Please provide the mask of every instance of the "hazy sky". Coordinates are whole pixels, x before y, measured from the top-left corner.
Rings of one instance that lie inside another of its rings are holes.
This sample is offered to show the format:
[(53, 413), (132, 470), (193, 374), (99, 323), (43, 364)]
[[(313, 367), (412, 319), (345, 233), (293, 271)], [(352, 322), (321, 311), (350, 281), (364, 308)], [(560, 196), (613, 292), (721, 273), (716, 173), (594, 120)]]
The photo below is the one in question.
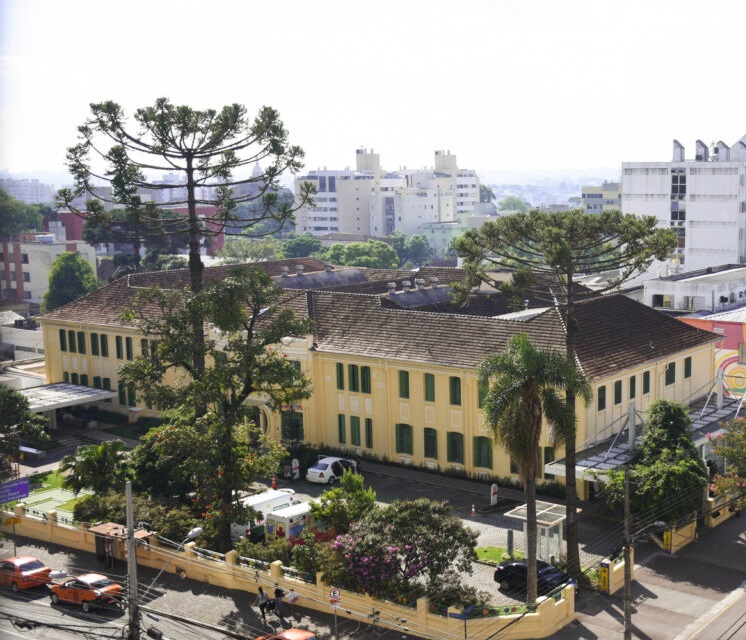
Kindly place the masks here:
[(679, 138), (692, 158), (695, 140), (734, 142), (746, 133), (746, 3), (742, 0), (405, 0), (229, 1), (0, 0), (0, 168), (14, 173), (63, 170), (65, 149), (76, 141), (76, 128), (89, 114), (89, 103), (112, 99), (130, 112), (164, 95), (176, 103), (205, 109), (239, 101), (253, 114), (265, 103), (279, 110), (294, 143), (306, 149), (306, 169), (354, 167), (355, 150), (362, 146), (379, 152), (384, 168), (431, 166), (436, 148), (456, 153), (459, 165), (476, 171), (618, 168), (622, 161), (671, 160), (672, 139)]

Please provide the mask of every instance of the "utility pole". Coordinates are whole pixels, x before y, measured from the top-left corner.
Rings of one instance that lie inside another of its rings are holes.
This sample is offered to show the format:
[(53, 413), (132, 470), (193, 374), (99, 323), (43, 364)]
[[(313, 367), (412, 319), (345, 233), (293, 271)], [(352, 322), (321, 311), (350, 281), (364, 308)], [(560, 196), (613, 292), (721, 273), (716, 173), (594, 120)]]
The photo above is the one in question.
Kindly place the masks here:
[(127, 559), (129, 588), (128, 593), (129, 623), (128, 627), (127, 640), (139, 640), (140, 636), (140, 614), (137, 589), (138, 588), (137, 567), (134, 523), (132, 489), (131, 482), (127, 480), (126, 485), (126, 510), (127, 532)]
[(632, 640), (632, 613), (631, 590), (631, 577), (632, 573), (631, 560), (631, 548), (632, 542), (630, 530), (630, 500), (629, 477), (629, 468), (626, 466), (624, 478), (624, 640)]

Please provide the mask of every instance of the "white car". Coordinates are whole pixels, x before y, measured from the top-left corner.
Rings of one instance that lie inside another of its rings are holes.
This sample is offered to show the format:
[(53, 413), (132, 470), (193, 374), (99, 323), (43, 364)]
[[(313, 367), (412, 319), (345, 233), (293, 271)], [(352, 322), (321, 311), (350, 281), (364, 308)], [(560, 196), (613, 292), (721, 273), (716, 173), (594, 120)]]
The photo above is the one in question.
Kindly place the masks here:
[(356, 473), (360, 470), (360, 466), (356, 460), (337, 457), (321, 457), (314, 465), (307, 470), (306, 479), (311, 482), (333, 485), (336, 481), (340, 479), (346, 469), (349, 469)]

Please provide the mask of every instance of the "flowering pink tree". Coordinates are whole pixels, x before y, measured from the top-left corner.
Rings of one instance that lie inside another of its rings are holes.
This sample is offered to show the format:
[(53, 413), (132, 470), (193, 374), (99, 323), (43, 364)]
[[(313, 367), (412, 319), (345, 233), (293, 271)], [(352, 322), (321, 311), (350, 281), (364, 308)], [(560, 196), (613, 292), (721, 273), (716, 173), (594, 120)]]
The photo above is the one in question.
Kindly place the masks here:
[(441, 579), (453, 568), (470, 573), (472, 561), (475, 557), (477, 533), (465, 527), (460, 519), (453, 515), (449, 503), (419, 499), (412, 501), (397, 501), (386, 507), (372, 510), (352, 526), (347, 534), (337, 537), (331, 546), (341, 556), (348, 571), (358, 585), (368, 594), (399, 594), (408, 592), (413, 584), (417, 583), (427, 590), (437, 587)]

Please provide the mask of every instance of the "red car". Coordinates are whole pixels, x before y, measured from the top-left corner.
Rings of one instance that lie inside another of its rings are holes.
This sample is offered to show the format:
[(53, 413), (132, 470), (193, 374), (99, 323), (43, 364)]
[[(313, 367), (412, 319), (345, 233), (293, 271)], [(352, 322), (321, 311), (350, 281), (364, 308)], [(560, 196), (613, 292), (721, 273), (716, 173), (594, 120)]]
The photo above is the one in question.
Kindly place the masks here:
[(18, 556), (5, 559), (0, 566), (0, 584), (8, 586), (15, 592), (19, 590), (33, 588), (51, 582), (50, 574), (52, 570), (36, 558), (29, 556)]
[(50, 597), (53, 604), (65, 602), (81, 605), (84, 612), (88, 612), (92, 606), (119, 606), (121, 602), (119, 597), (122, 589), (120, 585), (106, 576), (94, 573), (90, 573), (65, 580), (65, 581), (50, 586)]

